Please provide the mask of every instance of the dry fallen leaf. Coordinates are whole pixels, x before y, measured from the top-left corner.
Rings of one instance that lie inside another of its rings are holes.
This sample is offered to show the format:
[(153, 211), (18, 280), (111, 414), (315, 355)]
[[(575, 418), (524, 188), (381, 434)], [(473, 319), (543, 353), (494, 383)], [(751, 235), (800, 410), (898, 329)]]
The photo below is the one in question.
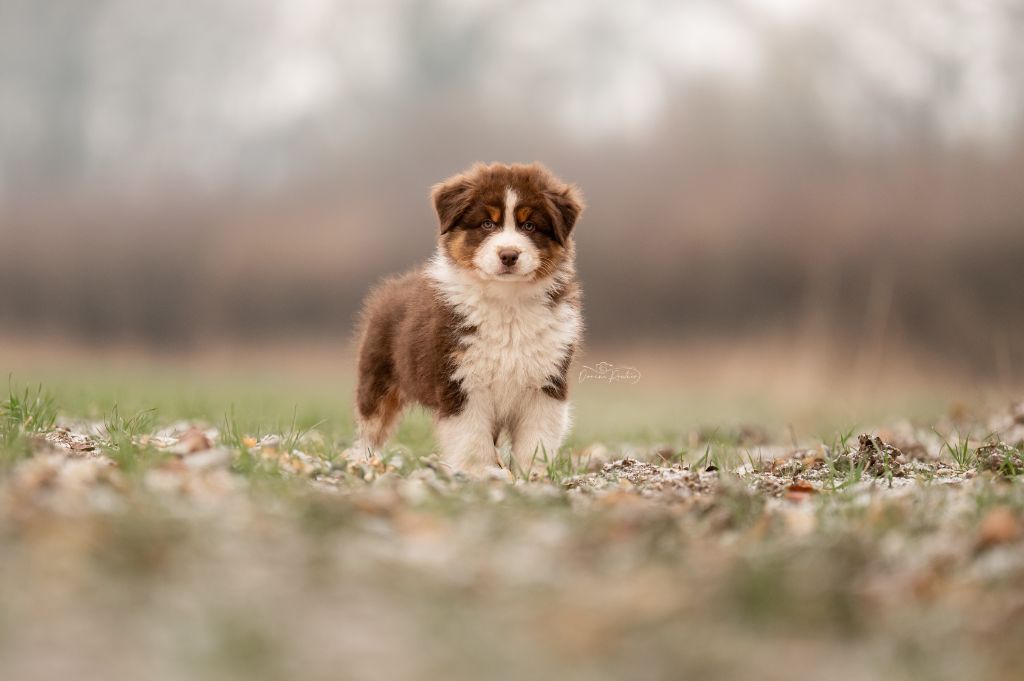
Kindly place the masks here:
[(949, 418), (955, 423), (963, 423), (968, 421), (971, 417), (971, 410), (967, 405), (961, 402), (955, 402), (950, 406), (949, 413)]
[(1022, 533), (1021, 521), (1010, 508), (1005, 506), (997, 506), (989, 511), (982, 520), (979, 526), (977, 545), (981, 549), (1013, 541), (1020, 537)]
[(598, 505), (604, 507), (632, 506), (643, 502), (638, 495), (629, 491), (633, 486), (628, 480), (620, 481), (619, 487), (602, 496), (598, 500)]
[(350, 499), (352, 505), (357, 511), (369, 515), (386, 517), (394, 515), (400, 508), (402, 500), (394, 490), (380, 488), (369, 490), (363, 493), (353, 495)]
[(786, 499), (794, 501), (802, 501), (809, 498), (812, 495), (818, 493), (817, 489), (807, 482), (803, 480), (797, 480), (787, 486), (784, 496)]
[(800, 460), (805, 469), (810, 469), (825, 463), (825, 458), (820, 452), (814, 451), (809, 451)]
[(186, 455), (209, 450), (213, 446), (211, 441), (202, 430), (193, 427), (188, 429), (178, 440), (176, 444), (170, 448), (171, 452), (181, 455)]

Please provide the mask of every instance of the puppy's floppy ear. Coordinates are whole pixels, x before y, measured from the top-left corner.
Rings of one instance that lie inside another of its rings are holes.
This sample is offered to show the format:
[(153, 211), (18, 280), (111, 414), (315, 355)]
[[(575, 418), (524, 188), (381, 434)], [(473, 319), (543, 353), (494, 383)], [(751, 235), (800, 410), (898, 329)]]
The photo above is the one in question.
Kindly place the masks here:
[(473, 189), (473, 184), (465, 174), (459, 174), (445, 180), (433, 186), (431, 196), (437, 214), (441, 235), (448, 233), (471, 206)]
[(557, 242), (561, 245), (565, 244), (585, 206), (580, 190), (576, 186), (566, 184), (556, 189), (545, 192), (548, 199), (554, 207), (554, 231)]

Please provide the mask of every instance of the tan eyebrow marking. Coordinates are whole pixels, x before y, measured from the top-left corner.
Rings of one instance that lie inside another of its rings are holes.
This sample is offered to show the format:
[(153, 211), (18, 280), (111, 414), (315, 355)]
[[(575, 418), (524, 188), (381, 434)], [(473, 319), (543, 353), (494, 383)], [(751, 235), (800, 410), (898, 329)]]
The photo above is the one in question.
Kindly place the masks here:
[(493, 206), (484, 206), (491, 220), (496, 223), (500, 223), (501, 213), (501, 209)]
[(532, 212), (532, 208), (528, 206), (524, 206), (519, 208), (516, 212), (516, 217), (519, 222), (523, 222), (529, 217)]

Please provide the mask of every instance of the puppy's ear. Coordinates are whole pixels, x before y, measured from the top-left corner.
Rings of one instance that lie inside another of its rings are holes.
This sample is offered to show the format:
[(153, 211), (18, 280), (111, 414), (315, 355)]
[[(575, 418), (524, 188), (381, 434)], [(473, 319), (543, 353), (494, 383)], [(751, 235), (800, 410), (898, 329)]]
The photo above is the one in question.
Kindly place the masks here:
[(473, 184), (465, 175), (459, 174), (433, 186), (431, 196), (437, 214), (441, 235), (449, 232), (470, 207), (472, 202)]
[(575, 185), (562, 185), (560, 188), (546, 192), (547, 197), (554, 208), (554, 231), (557, 242), (561, 245), (565, 244), (585, 206), (580, 190)]

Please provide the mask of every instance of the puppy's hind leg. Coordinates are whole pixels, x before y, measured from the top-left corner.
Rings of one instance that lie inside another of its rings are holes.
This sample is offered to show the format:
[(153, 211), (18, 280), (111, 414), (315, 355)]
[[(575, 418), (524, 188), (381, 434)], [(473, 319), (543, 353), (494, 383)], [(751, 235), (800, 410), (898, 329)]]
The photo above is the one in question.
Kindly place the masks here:
[(361, 405), (357, 412), (358, 438), (354, 448), (361, 453), (371, 456), (379, 452), (391, 437), (396, 427), (404, 407), (404, 403), (396, 390), (389, 390), (381, 395), (372, 408), (365, 412)]
[(400, 392), (394, 382), (392, 373), (387, 362), (374, 362), (374, 357), (367, 357), (359, 364), (360, 375), (356, 398), (356, 418), (358, 430), (358, 438), (353, 447), (359, 453), (370, 456), (379, 452), (392, 435), (405, 405)]

